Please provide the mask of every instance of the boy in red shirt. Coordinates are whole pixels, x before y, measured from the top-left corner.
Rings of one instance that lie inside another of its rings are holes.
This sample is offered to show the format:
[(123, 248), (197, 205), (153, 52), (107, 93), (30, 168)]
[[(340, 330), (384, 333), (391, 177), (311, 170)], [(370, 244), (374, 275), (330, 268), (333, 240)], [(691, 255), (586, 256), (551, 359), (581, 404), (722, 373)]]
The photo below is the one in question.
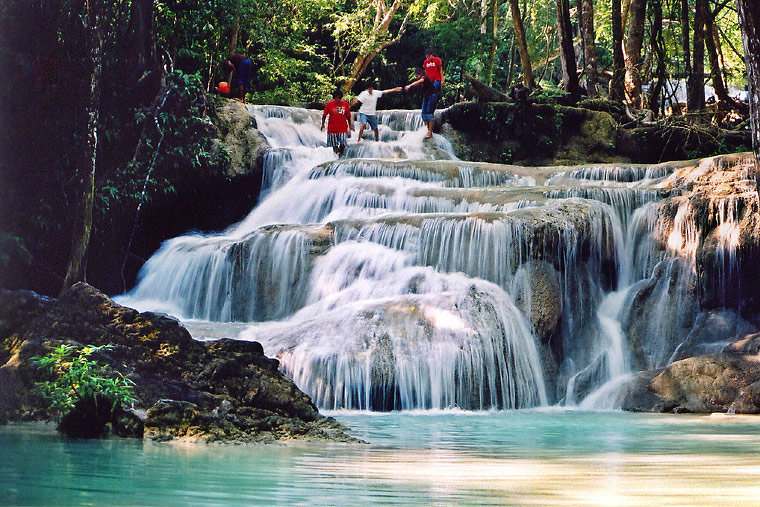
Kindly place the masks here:
[(433, 83), (440, 97), (440, 93), (443, 80), (442, 60), (439, 57), (435, 56), (432, 49), (426, 49), (425, 53), (426, 55), (426, 59), (423, 64), (426, 74)]
[(327, 131), (327, 143), (338, 156), (342, 156), (346, 146), (347, 135), (348, 129), (354, 130), (351, 113), (348, 102), (342, 99), (343, 94), (340, 90), (336, 90), (333, 94), (333, 100), (326, 104), (322, 116), (322, 122), (320, 130), (324, 130), (325, 124), (325, 119), (329, 116)]

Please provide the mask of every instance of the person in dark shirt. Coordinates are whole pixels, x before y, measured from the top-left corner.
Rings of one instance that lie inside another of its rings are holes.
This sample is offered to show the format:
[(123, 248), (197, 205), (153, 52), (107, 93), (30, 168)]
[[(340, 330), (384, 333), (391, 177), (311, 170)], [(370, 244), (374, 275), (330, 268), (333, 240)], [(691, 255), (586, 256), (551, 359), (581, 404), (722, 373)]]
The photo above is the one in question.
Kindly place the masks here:
[(435, 120), (434, 113), (439, 97), (439, 90), (422, 67), (417, 67), (415, 73), (417, 80), (403, 87), (403, 92), (415, 86), (422, 85), (423, 97), (421, 109), (422, 119), (425, 123), (428, 129), (425, 139), (432, 138)]
[(238, 54), (234, 54), (229, 56), (224, 66), (230, 71), (234, 71), (235, 75), (234, 79), (230, 81), (230, 85), (232, 96), (240, 100), (245, 104), (245, 98), (250, 88), (252, 76), (252, 62), (248, 57)]

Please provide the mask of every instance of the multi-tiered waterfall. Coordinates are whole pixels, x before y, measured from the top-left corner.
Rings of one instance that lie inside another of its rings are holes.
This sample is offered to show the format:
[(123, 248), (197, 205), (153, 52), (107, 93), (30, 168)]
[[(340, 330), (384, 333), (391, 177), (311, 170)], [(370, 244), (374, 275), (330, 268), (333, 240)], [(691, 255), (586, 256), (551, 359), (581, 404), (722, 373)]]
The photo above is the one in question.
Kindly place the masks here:
[[(248, 106), (272, 148), (266, 157), (262, 201), (244, 220), (217, 234), (183, 236), (167, 241), (142, 269), (137, 286), (119, 301), (136, 309), (168, 312), (184, 321), (198, 340), (226, 336), (258, 341), (319, 407), (383, 410), (424, 408), (503, 409), (531, 407), (553, 403), (614, 408), (619, 381), (635, 370), (662, 366), (668, 363), (699, 309), (689, 287), (694, 285), (694, 237), (688, 204), (676, 213), (669, 238), (663, 239), (661, 204), (677, 165), (644, 165), (531, 168), (459, 161), (447, 140), (438, 135), (427, 142), (418, 114), (404, 111), (381, 111), (381, 140), (351, 144), (342, 159), (335, 159), (318, 127), (320, 111), (272, 106)], [(661, 317), (632, 323), (632, 312), (643, 286), (661, 310)], [(636, 341), (625, 334), (635, 323)]]

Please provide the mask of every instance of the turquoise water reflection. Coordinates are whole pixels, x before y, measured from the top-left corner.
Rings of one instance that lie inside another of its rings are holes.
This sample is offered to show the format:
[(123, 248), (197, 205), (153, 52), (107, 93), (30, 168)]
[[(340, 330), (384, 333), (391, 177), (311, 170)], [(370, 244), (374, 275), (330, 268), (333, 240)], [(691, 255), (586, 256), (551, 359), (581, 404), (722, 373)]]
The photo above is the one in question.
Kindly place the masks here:
[(686, 416), (550, 411), (517, 411), (492, 413), (335, 413), (338, 419), (354, 429), (354, 434), (370, 443), (366, 445), (304, 443), (258, 446), (226, 446), (195, 444), (160, 444), (127, 440), (79, 441), (62, 439), (40, 427), (0, 427), (0, 504), (124, 504), (369, 506), (373, 505), (760, 505), (760, 418), (744, 416)]

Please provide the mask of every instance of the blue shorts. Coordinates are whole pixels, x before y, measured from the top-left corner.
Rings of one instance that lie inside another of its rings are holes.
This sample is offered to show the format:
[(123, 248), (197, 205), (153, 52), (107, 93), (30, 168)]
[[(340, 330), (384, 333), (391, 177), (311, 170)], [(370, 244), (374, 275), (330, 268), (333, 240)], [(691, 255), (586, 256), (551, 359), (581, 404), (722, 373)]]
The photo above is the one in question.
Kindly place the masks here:
[(367, 115), (363, 113), (359, 113), (359, 123), (369, 123), (371, 129), (374, 131), (378, 130), (377, 116), (373, 115)]

